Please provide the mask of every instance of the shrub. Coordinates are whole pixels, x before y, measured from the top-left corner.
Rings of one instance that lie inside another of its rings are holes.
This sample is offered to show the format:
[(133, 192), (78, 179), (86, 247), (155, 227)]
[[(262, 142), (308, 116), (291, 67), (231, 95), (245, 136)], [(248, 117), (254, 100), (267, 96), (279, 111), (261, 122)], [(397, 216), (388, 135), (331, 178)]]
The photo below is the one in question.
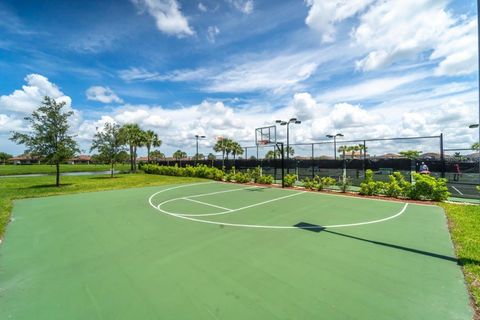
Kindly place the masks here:
[(317, 190), (319, 186), (318, 182), (319, 178), (317, 181), (318, 176), (316, 176), (316, 177), (312, 179), (310, 178), (306, 178), (302, 180), (303, 187), (306, 189), (311, 190)]
[(247, 171), (250, 175), (253, 181), (257, 183), (262, 176), (261, 171), (261, 170), (260, 166), (255, 167), (257, 168), (251, 169), (250, 169)]
[(247, 183), (251, 181), (251, 176), (247, 173), (238, 172), (234, 174), (233, 179), (238, 183)]
[(286, 187), (290, 187), (294, 185), (297, 180), (297, 176), (294, 174), (287, 174), (284, 178), (284, 184)]
[(267, 175), (263, 175), (258, 178), (257, 183), (264, 184), (271, 184), (275, 181), (274, 180), (273, 176)]
[(177, 165), (173, 166), (160, 166), (151, 164), (147, 164), (143, 166), (144, 172), (148, 174), (153, 174), (173, 176), (183, 176), (205, 178), (209, 179), (213, 179), (219, 181), (223, 180), (224, 175), (223, 171), (217, 168), (211, 167), (201, 164), (194, 167), (192, 166), (188, 166), (184, 168), (178, 167)]
[(224, 177), (226, 182), (230, 182), (234, 180), (234, 173), (233, 172), (226, 174)]
[(334, 178), (330, 177), (321, 177), (323, 178), (319, 179), (319, 183), (317, 189), (318, 190), (320, 191), (324, 189), (325, 188), (327, 188), (336, 184), (336, 180)]
[(441, 178), (437, 179), (434, 177), (429, 175), (425, 175), (417, 173), (412, 173), (415, 180), (415, 184), (411, 185), (408, 191), (408, 197), (412, 199), (423, 200), (429, 200), (442, 201), (447, 200), (450, 195), (446, 184), (448, 180)]
[(350, 188), (351, 184), (351, 179), (347, 177), (343, 178), (340, 178), (338, 182), (338, 185), (342, 193), (344, 193)]

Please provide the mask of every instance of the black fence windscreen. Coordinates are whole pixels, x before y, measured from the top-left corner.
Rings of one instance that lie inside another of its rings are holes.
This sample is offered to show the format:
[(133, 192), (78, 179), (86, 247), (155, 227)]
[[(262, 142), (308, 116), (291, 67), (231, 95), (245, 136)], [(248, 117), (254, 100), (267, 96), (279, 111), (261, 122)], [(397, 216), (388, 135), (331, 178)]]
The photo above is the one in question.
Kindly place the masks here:
[[(396, 171), (401, 172), (407, 180), (412, 181), (412, 172), (418, 172), (422, 162), (426, 165), (433, 176), (446, 178), (452, 196), (459, 197), (480, 199), (480, 194), (475, 187), (480, 184), (479, 152), (468, 149), (443, 149), (442, 136), (429, 137), (378, 139), (346, 141), (331, 141), (303, 144), (290, 144), (290, 153), (285, 155), (285, 174), (296, 174), (300, 180), (313, 176), (340, 178), (345, 174), (350, 180), (353, 186), (359, 186), (364, 179), (366, 170), (371, 169), (374, 173), (374, 180), (389, 181), (389, 175)], [(176, 165), (180, 166), (193, 165), (200, 163), (221, 168), (230, 171), (234, 168), (239, 171), (244, 171), (257, 167), (262, 168), (263, 174), (272, 175), (277, 181), (281, 181), (281, 157), (273, 145), (244, 147), (243, 153), (227, 159), (205, 160), (196, 161), (192, 160), (164, 160), (157, 163), (161, 165)]]

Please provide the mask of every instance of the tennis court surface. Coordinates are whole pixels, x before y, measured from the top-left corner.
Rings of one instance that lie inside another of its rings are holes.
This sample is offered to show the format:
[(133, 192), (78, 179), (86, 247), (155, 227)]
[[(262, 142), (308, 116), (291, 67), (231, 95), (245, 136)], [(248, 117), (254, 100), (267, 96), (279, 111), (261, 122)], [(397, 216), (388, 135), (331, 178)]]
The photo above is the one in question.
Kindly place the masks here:
[(12, 221), (8, 227), (4, 243), (0, 247), (0, 319), (297, 319), (472, 319), (472, 311), (462, 273), (455, 258), (443, 210), (437, 207), (288, 190), (222, 183), (209, 182), (196, 184), (141, 188), (21, 200), (15, 202)]

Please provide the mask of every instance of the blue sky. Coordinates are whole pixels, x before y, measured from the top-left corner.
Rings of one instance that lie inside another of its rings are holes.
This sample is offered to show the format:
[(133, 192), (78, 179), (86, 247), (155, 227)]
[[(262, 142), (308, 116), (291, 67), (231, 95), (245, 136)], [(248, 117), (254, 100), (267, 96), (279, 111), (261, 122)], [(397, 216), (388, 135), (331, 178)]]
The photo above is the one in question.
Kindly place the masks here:
[(127, 0), (105, 1), (3, 1), (0, 5), (0, 150), (18, 154), (24, 150), (7, 140), (11, 131), (29, 131), (23, 118), (35, 108), (45, 93), (65, 103), (76, 113), (71, 126), (84, 150), (88, 150), (94, 130), (110, 120), (121, 124), (133, 122), (159, 133), (164, 143), (161, 149), (168, 154), (179, 148), (193, 153), (195, 134), (205, 134), (208, 138), (200, 144), (206, 154), (217, 136), (230, 136), (245, 145), (253, 145), (255, 127), (271, 124), (278, 118), (299, 117), (304, 122), (293, 131), (292, 142), (324, 141), (325, 134), (341, 131), (348, 139), (445, 134), (448, 147), (468, 147), (478, 139), (478, 134), (467, 126), (478, 121), (476, 2), (469, 0), (354, 0), (261, 1), (257, 0)]

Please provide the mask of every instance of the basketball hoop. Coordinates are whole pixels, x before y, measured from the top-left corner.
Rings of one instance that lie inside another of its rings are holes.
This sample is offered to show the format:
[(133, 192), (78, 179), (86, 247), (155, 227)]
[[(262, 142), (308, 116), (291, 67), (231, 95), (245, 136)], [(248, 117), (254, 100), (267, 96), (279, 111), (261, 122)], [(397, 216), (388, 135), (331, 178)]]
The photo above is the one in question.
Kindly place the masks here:
[(269, 140), (259, 140), (258, 143), (260, 145), (267, 145), (269, 142)]

